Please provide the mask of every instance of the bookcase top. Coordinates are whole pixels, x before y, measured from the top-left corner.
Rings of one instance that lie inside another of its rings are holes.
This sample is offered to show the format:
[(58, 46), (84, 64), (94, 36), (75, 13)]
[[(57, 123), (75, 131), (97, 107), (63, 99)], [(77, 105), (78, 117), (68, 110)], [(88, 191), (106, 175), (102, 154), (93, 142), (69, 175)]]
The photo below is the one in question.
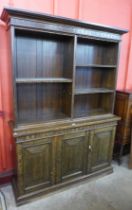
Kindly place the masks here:
[(73, 26), (78, 26), (80, 27), (102, 31), (110, 32), (115, 33), (121, 35), (128, 32), (128, 30), (119, 28), (117, 27), (113, 27), (100, 24), (91, 23), (74, 19), (57, 16), (49, 15), (50, 14), (41, 13), (25, 10), (8, 7), (5, 7), (1, 15), (1, 20), (5, 22), (9, 22), (11, 17), (16, 17), (26, 19), (34, 19), (40, 21), (46, 21), (58, 23), (67, 24)]

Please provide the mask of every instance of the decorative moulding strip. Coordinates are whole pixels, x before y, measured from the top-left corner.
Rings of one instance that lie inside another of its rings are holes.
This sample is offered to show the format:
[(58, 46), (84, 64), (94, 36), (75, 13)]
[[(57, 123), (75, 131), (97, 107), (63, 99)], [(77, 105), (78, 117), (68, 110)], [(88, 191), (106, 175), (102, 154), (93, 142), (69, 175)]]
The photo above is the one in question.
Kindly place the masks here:
[(61, 135), (68, 134), (73, 132), (74, 133), (80, 131), (80, 132), (85, 131), (91, 131), (97, 129), (103, 128), (110, 127), (117, 125), (117, 122), (115, 121), (112, 122), (99, 124), (97, 125), (88, 125), (80, 126), (73, 128), (71, 128), (71, 126), (64, 128), (62, 128), (62, 129), (58, 131), (59, 130), (47, 131), (39, 130), (39, 132), (35, 131), (30, 131), (30, 130), (26, 132), (25, 130), (25, 132), (21, 132), (20, 136), (19, 133), (17, 138), (16, 136), (17, 140), (16, 143), (18, 143), (26, 141), (41, 140), (42, 138), (44, 139), (48, 137), (58, 136)]
[(73, 27), (69, 25), (65, 25), (65, 27), (60, 23), (49, 23), (45, 21), (41, 22), (42, 21), (37, 21), (37, 25), (35, 21), (31, 20), (24, 20), (16, 18), (12, 18), (10, 24), (16, 27), (31, 28), (49, 31), (60, 32), (66, 33), (77, 34), (85, 36), (87, 36), (95, 38), (110, 40), (115, 40), (119, 41), (120, 39), (120, 35), (109, 32), (94, 30), (90, 29), (86, 29), (79, 27)]
[[(37, 124), (23, 125), (19, 125), (18, 127), (14, 128), (14, 137), (23, 136), (25, 135), (23, 135), (25, 132), (27, 136), (28, 132), (30, 134), (38, 133), (42, 131), (44, 132), (48, 131), (54, 131), (59, 126), (61, 126), (61, 128), (66, 129), (72, 126), (73, 127), (78, 126), (76, 127), (88, 125), (94, 125), (95, 123), (96, 122), (97, 124), (101, 124), (105, 122), (105, 123), (120, 120), (120, 118), (112, 114), (107, 114), (102, 116), (98, 116), (98, 119), (97, 116), (93, 117), (93, 116), (88, 118), (90, 119), (84, 118), (82, 118), (81, 121), (81, 126), (80, 124), (80, 118), (77, 119), (72, 121), (70, 120), (55, 122)], [(97, 121), (94, 121), (95, 118)]]
[(113, 122), (113, 123), (106, 124), (99, 126), (101, 125), (83, 127), (76, 128), (65, 130), (53, 132), (49, 132), (36, 134), (27, 134), (27, 136), (18, 137), (16, 141), (17, 144), (24, 142), (32, 142), (33, 145), (34, 144), (36, 143), (32, 141), (37, 141), (37, 144), (42, 142), (45, 138), (51, 138), (56, 137), (73, 133), (78, 132), (93, 131), (96, 129), (105, 128), (115, 127), (117, 124), (117, 122)]

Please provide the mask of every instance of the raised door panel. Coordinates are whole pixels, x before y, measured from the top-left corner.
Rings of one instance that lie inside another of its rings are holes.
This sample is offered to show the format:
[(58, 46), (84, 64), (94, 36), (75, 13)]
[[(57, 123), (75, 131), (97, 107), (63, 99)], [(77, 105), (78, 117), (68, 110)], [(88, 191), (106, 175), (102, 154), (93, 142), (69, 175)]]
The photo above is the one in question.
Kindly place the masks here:
[(54, 150), (53, 139), (49, 139), (42, 139), (38, 141), (40, 142), (34, 141), (33, 141), (29, 143), (24, 143), (22, 147), (22, 153), (23, 179), (23, 183), (24, 191), (30, 191), (45, 187), (52, 186), (50, 185), (54, 184), (54, 158)]
[(88, 167), (91, 172), (101, 169), (110, 165), (112, 156), (113, 145), (115, 133), (115, 128), (106, 128), (104, 129), (99, 129), (91, 132), (91, 136), (90, 141), (89, 148), (91, 151), (90, 156), (89, 167)]
[(72, 179), (82, 175), (86, 173), (87, 167), (88, 149), (88, 134), (85, 134), (84, 132), (82, 133), (76, 133), (68, 134), (64, 136), (59, 139), (59, 145), (57, 155), (57, 182), (61, 182), (66, 181), (70, 179)]

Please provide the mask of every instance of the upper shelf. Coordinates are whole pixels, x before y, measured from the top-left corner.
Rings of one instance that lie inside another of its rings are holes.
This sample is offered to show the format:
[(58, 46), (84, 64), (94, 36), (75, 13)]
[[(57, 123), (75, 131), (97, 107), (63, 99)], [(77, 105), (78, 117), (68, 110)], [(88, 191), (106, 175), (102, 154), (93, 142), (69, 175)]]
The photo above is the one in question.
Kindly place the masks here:
[(115, 68), (118, 66), (114, 65), (106, 65), (92, 64), (82, 65), (84, 64), (80, 65), (76, 65), (76, 67), (81, 67), (88, 68), (86, 67), (95, 68)]
[(16, 81), (16, 83), (71, 83), (72, 81), (72, 79), (64, 78), (17, 78)]

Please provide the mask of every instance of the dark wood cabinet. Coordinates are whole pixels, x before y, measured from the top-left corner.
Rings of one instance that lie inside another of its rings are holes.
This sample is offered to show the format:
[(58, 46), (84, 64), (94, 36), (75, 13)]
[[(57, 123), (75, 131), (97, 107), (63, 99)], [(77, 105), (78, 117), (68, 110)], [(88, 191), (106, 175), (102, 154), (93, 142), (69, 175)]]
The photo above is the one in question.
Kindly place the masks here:
[(102, 129), (98, 129), (92, 132), (91, 133), (90, 143), (89, 145), (91, 152), (91, 158), (90, 165), (89, 167), (91, 172), (101, 169), (110, 165), (111, 163), (112, 153), (113, 149), (113, 145), (115, 134), (115, 128), (109, 127), (111, 128), (107, 127), (109, 128)]
[(60, 182), (66, 181), (70, 179), (74, 179), (76, 177), (86, 174), (87, 166), (88, 148), (88, 135), (83, 132), (77, 132), (73, 133), (69, 133), (63, 136), (58, 143), (57, 149), (58, 147), (57, 156), (57, 166), (58, 164), (57, 170), (59, 174), (59, 176), (58, 177)]
[(121, 117), (121, 119), (118, 123), (115, 140), (114, 150), (114, 154), (115, 156), (119, 161), (119, 163), (121, 163), (121, 159), (124, 151), (126, 150), (128, 151), (130, 147), (131, 135), (132, 114), (132, 92), (128, 91), (121, 91), (119, 90), (117, 91), (116, 92), (115, 107), (114, 112), (116, 115)]
[(115, 94), (115, 90), (119, 45), (121, 35), (127, 32), (126, 30), (82, 22), (75, 20), (59, 17), (8, 8), (3, 11), (1, 18), (7, 25), (10, 41), (11, 65), (11, 70), (13, 77), (13, 89), (14, 109), (13, 134), (16, 140), (17, 160), (17, 179), (16, 177), (13, 185), (17, 203), (21, 204), (35, 196), (43, 193), (47, 193), (54, 190), (77, 181), (95, 176), (102, 173), (105, 174), (112, 172), (111, 161), (115, 129), (119, 118), (113, 114), (113, 110)]
[[(33, 135), (26, 130), (20, 129), (16, 135), (17, 135), (17, 158), (18, 162), (17, 175), (17, 179), (16, 186), (18, 195), (17, 199), (18, 205), (24, 202), (31, 197), (33, 197), (42, 193), (47, 193), (51, 191), (78, 181), (84, 179), (103, 173), (107, 174), (112, 172), (111, 162), (112, 154), (115, 132), (115, 127), (117, 123), (118, 117), (114, 116), (114, 117), (107, 119), (97, 121), (91, 124), (88, 120), (80, 121), (80, 120), (73, 124), (73, 122), (69, 127), (69, 122), (66, 122), (62, 125), (54, 125), (50, 130), (50, 124), (45, 128), (41, 125), (38, 126), (38, 132), (33, 130)], [(58, 127), (61, 129), (58, 131)], [(25, 131), (27, 133), (25, 136)]]
[(28, 192), (42, 188), (48, 187), (54, 184), (55, 184), (55, 178), (54, 174), (55, 168), (55, 144), (52, 138), (44, 138), (40, 139), (35, 139), (36, 141), (25, 142), (17, 146), (18, 160), (18, 180), (20, 188), (20, 191), (22, 194)]

